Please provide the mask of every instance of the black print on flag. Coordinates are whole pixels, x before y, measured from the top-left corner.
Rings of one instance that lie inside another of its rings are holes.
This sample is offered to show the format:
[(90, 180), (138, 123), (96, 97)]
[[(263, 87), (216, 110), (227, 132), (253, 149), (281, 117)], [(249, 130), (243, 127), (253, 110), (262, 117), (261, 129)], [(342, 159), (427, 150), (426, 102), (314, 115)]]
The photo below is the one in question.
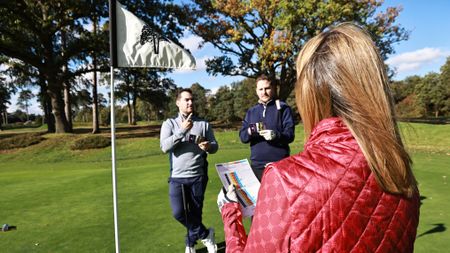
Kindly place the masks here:
[(159, 45), (160, 41), (168, 41), (166, 38), (155, 31), (147, 25), (144, 25), (141, 32), (140, 40), (140, 44), (143, 45), (148, 42), (153, 43), (153, 51), (155, 54), (159, 54)]

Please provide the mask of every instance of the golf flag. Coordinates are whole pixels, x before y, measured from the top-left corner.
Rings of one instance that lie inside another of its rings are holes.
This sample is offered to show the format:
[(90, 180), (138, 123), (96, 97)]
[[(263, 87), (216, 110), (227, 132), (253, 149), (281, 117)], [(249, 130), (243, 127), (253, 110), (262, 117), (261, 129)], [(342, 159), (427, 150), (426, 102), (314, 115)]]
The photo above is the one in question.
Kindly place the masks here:
[(196, 65), (194, 57), (186, 50), (169, 39), (158, 33), (144, 22), (137, 17), (132, 13), (126, 10), (120, 3), (116, 1), (116, 6), (115, 10), (116, 14), (115, 20), (116, 24), (116, 39), (117, 67), (147, 67), (164, 68), (187, 69), (195, 69)]
[(167, 38), (158, 33), (145, 23), (130, 12), (123, 8), (121, 4), (115, 0), (109, 0), (110, 36), (110, 67), (111, 79), (110, 83), (111, 97), (111, 145), (112, 167), (113, 208), (114, 218), (115, 252), (120, 253), (118, 214), (117, 188), (115, 148), (115, 131), (114, 68), (121, 67), (142, 67), (165, 68), (188, 69), (194, 69), (196, 64), (194, 58), (189, 52)]

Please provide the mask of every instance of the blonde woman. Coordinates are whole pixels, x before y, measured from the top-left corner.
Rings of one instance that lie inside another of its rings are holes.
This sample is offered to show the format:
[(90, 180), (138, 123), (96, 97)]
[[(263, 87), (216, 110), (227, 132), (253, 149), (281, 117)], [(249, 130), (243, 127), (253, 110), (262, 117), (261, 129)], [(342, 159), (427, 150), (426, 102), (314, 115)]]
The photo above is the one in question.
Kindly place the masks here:
[(233, 188), (226, 194), (219, 194), (218, 201), (224, 223), (227, 252), (412, 252), (419, 218), (419, 195), (415, 179), (411, 169), (411, 160), (402, 143), (394, 115), (384, 64), (370, 36), (360, 28), (351, 24), (343, 24), (325, 31), (307, 42), (297, 58), (296, 102), (302, 118), (307, 139), (302, 153), (268, 165), (264, 173), (250, 232), (247, 239), (242, 222), (242, 217)]

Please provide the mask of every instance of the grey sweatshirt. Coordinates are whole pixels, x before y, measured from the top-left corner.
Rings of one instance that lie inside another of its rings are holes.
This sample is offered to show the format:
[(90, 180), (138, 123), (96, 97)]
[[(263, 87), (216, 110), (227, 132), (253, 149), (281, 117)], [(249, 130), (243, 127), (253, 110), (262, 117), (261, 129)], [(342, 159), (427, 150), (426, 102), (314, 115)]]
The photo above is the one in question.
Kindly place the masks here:
[(187, 131), (181, 127), (182, 117), (184, 117), (180, 114), (175, 118), (170, 118), (163, 122), (160, 133), (160, 146), (163, 152), (165, 153), (169, 152), (169, 158), (171, 174), (171, 177), (178, 178), (186, 178), (204, 175), (205, 158), (206, 156), (205, 151), (199, 148), (197, 143), (194, 142), (195, 138), (204, 138), (211, 143), (207, 153), (215, 153), (218, 149), (218, 144), (215, 138), (212, 128), (208, 122), (192, 115), (193, 127)]

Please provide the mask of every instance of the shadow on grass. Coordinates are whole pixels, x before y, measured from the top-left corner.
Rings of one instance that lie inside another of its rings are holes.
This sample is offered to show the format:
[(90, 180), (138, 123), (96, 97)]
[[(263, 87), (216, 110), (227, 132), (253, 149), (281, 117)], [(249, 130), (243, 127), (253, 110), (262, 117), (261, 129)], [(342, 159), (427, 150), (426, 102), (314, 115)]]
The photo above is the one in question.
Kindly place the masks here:
[(430, 234), (443, 232), (447, 230), (446, 229), (445, 224), (441, 223), (436, 223), (438, 224), (431, 224), (434, 226), (433, 228), (429, 230), (424, 232), (416, 237), (417, 238), (421, 237), (422, 236)]
[(423, 202), (421, 201), (427, 199), (427, 197), (422, 195), (420, 197), (420, 206), (422, 206)]
[[(446, 227), (445, 224), (441, 223), (438, 223), (434, 224), (431, 225), (435, 226), (427, 231), (426, 231), (421, 234), (416, 236), (416, 238), (418, 238), (428, 234), (437, 233), (443, 232), (446, 231)], [(420, 197), (420, 206), (422, 206), (423, 202), (421, 201), (427, 199), (427, 197), (422, 195)]]
[[(225, 253), (225, 242), (219, 242), (221, 243), (217, 243), (217, 247), (218, 247), (217, 253)], [(198, 253), (206, 253), (208, 252), (206, 247), (202, 248), (199, 249), (195, 251)]]

